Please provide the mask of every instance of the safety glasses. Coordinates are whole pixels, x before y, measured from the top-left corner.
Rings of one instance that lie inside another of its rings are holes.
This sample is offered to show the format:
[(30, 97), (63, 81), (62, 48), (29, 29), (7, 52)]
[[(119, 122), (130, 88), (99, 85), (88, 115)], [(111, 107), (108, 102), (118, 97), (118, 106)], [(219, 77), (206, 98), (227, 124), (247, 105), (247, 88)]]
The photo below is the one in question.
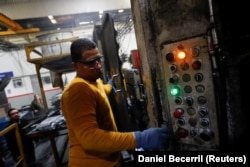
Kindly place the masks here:
[(100, 64), (103, 60), (103, 56), (99, 56), (95, 58), (87, 61), (77, 61), (77, 62), (85, 65), (89, 68), (95, 68), (97, 64)]

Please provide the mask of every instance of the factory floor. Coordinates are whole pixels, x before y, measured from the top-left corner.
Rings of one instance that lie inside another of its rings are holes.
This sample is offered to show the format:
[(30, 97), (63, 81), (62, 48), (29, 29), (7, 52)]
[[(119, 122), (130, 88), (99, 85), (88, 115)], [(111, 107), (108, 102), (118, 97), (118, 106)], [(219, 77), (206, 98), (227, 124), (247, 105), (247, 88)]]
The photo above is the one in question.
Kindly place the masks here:
[[(37, 167), (57, 167), (54, 157), (54, 155), (52, 151), (49, 138), (45, 137), (45, 138), (40, 139), (38, 144), (36, 145), (35, 149), (36, 157), (36, 161)], [(58, 153), (62, 160), (60, 167), (67, 167), (68, 157), (68, 142), (67, 135), (63, 135), (55, 138)], [(4, 167), (15, 167), (15, 163), (12, 158), (10, 153), (7, 153), (6, 159)], [(65, 146), (66, 144), (66, 148), (65, 150)]]

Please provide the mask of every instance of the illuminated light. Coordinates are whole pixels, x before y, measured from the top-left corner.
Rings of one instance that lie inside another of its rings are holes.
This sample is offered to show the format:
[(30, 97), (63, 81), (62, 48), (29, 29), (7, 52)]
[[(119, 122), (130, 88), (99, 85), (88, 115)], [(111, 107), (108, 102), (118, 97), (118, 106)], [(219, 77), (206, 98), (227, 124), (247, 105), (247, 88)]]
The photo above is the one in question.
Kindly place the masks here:
[(50, 23), (56, 24), (58, 22), (54, 19), (49, 20), (52, 22)]
[(50, 20), (54, 18), (52, 15), (48, 15), (48, 17)]
[(183, 51), (179, 51), (177, 55), (178, 58), (181, 59), (185, 59), (186, 55), (187, 54)]
[(79, 22), (79, 25), (90, 24), (90, 22), (88, 21), (84, 22)]
[(117, 11), (119, 12), (117, 13), (120, 13), (125, 12), (123, 11), (125, 10), (121, 9)]
[(180, 87), (176, 85), (175, 85), (173, 86), (172, 86), (170, 90), (170, 94), (173, 96), (179, 96), (180, 94)]
[(52, 15), (48, 15), (49, 20), (50, 18), (51, 23), (56, 24), (57, 22)]

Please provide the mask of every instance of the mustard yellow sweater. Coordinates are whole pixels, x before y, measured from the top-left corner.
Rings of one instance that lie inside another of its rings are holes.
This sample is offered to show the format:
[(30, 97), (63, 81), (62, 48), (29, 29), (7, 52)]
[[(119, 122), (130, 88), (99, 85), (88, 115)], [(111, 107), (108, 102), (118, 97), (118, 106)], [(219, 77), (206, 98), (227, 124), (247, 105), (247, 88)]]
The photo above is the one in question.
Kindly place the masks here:
[(120, 159), (120, 151), (130, 149), (134, 149), (137, 145), (132, 132), (117, 132), (117, 128), (114, 119), (112, 111), (106, 93), (110, 92), (113, 86), (109, 85), (104, 85), (102, 81), (99, 79), (95, 82), (90, 82), (76, 76), (72, 81), (64, 90), (61, 99), (61, 106), (62, 112), (65, 117), (67, 126), (70, 146), (69, 151), (69, 158), (68, 167), (113, 167), (118, 166)]

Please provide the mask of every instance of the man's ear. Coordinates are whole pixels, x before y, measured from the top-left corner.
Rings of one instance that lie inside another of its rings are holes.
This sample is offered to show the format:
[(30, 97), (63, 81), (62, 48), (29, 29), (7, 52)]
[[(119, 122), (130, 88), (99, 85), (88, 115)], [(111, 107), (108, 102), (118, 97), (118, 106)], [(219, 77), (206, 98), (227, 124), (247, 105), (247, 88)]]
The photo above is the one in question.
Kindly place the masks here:
[(77, 63), (76, 62), (72, 62), (71, 65), (73, 68), (77, 68)]

